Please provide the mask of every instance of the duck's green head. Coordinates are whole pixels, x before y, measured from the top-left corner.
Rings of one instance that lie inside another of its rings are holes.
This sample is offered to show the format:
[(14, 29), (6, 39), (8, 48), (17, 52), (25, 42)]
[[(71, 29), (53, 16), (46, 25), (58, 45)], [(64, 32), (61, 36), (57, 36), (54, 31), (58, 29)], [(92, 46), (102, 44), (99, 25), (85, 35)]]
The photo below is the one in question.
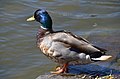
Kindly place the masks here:
[(41, 23), (41, 28), (47, 30), (51, 30), (52, 28), (52, 20), (50, 16), (47, 11), (46, 11), (42, 9), (39, 9), (35, 11), (34, 16), (31, 17), (27, 19), (27, 21), (31, 21), (35, 20), (40, 23)]

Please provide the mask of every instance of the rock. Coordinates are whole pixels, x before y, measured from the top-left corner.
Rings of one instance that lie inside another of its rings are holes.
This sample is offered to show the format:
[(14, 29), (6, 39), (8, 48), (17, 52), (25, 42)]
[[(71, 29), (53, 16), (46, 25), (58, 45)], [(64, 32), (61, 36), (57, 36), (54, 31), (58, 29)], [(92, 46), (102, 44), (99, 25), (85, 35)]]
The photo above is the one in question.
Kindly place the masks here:
[(95, 78), (88, 75), (83, 74), (79, 75), (67, 74), (63, 74), (65, 75), (41, 75), (35, 79), (93, 79)]
[(69, 70), (67, 71), (70, 73), (56, 75), (54, 74), (55, 75), (51, 74), (41, 75), (35, 79), (96, 79), (94, 78), (98, 79), (96, 78), (105, 79), (119, 79), (120, 77), (120, 70), (116, 70), (114, 69), (101, 66), (93, 64), (88, 64), (90, 65), (81, 65), (73, 66), (69, 66)]

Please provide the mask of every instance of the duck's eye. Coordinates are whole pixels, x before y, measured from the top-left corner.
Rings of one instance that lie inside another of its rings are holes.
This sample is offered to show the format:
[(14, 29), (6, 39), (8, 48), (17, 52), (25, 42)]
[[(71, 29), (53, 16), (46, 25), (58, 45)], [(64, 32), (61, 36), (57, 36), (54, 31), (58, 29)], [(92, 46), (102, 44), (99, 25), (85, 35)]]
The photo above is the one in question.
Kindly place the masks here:
[(38, 21), (42, 20), (41, 19), (41, 16), (37, 16), (36, 19)]
[(41, 17), (39, 15), (35, 14), (34, 13), (34, 17), (36, 21), (40, 21)]

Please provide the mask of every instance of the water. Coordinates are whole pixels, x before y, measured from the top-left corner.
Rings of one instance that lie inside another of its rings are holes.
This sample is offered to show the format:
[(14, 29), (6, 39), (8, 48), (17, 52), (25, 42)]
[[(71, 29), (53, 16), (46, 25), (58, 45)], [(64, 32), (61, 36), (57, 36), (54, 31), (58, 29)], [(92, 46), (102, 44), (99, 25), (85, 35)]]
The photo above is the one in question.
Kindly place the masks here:
[(99, 46), (104, 47), (110, 51), (107, 53), (113, 55), (113, 59), (105, 64), (106, 63), (102, 63), (99, 65), (110, 67), (114, 69), (120, 70), (120, 35), (120, 0), (68, 0), (18, 0), (1, 0), (0, 3), (0, 55), (0, 79), (34, 79), (41, 74), (44, 74), (48, 72), (53, 69), (53, 68), (56, 64), (53, 62), (47, 59), (39, 50), (36, 46), (36, 38), (35, 38), (39, 25), (40, 27), (39, 23), (35, 22), (26, 22), (26, 19), (33, 14), (34, 11), (39, 8), (45, 9), (48, 11), (52, 18), (54, 23), (52, 27), (56, 30), (59, 30), (64, 29), (72, 32), (78, 35), (80, 35), (86, 38), (91, 42)]

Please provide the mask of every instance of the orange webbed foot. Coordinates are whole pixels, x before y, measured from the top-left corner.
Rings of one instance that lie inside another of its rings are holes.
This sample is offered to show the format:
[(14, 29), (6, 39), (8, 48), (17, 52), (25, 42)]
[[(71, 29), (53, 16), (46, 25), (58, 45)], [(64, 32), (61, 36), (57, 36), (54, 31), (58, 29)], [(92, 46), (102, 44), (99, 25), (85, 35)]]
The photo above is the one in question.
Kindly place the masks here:
[(57, 66), (56, 71), (53, 71), (50, 73), (55, 74), (59, 74), (67, 72), (67, 70), (68, 64), (64, 64), (63, 67), (58, 67)]

